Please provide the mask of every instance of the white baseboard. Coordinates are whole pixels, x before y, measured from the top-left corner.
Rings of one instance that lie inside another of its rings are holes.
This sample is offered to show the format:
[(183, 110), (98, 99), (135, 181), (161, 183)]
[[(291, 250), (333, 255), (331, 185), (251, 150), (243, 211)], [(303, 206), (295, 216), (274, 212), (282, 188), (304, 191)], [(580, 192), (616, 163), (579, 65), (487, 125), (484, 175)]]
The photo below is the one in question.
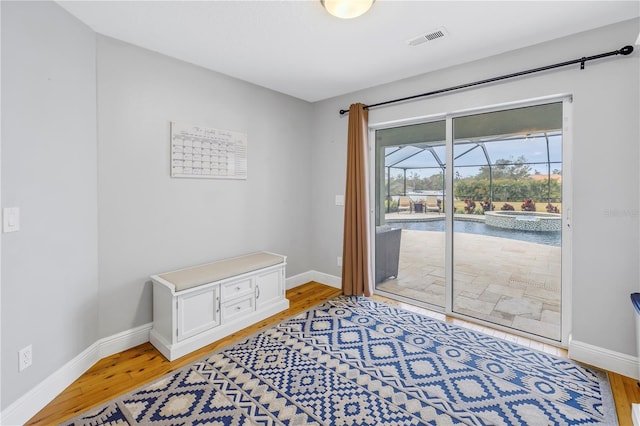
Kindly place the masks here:
[(313, 281), (333, 287), (340, 289), (342, 285), (341, 282), (341, 278), (336, 276), (331, 275), (312, 270), (287, 278), (286, 281), (286, 289), (288, 290), (296, 287), (303, 284)]
[[(148, 342), (153, 323), (149, 323), (99, 340), (10, 405), (0, 413), (0, 425), (22, 425), (30, 419), (49, 403), (67, 387), (101, 359), (144, 343)], [(309, 282), (314, 281), (337, 288), (341, 288), (341, 278), (315, 271), (309, 271), (286, 279), (286, 288), (290, 289)]]
[(30, 419), (62, 392), (66, 388), (102, 358), (131, 348), (149, 341), (149, 334), (153, 324), (149, 323), (145, 325), (101, 339), (85, 350), (5, 409), (0, 416), (0, 425), (22, 425)]
[(603, 369), (611, 371), (632, 378), (638, 379), (639, 373), (639, 365), (638, 358), (585, 343), (580, 341), (570, 340), (568, 351), (569, 358), (578, 361)]
[(100, 359), (107, 357), (142, 344), (148, 342), (153, 323), (150, 323), (104, 338), (99, 341)]
[(98, 344), (94, 344), (66, 364), (24, 395), (2, 411), (0, 424), (5, 425), (22, 425), (30, 419), (68, 386), (98, 361), (100, 360)]
[[(149, 341), (149, 335), (152, 328), (152, 322), (99, 340), (10, 405), (0, 413), (0, 425), (19, 425), (24, 424), (48, 404), (66, 388), (100, 360), (111, 355), (118, 353)], [(314, 281), (337, 288), (341, 288), (341, 278), (311, 270), (286, 279), (286, 288), (290, 289), (309, 282)]]

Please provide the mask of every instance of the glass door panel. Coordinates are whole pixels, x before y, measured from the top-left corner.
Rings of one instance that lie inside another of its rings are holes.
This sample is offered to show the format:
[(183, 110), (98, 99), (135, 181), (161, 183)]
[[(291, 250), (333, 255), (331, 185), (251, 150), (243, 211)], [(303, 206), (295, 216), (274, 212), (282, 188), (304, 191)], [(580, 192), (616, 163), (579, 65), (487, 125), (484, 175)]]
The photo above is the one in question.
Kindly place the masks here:
[(446, 173), (445, 120), (383, 129), (375, 131), (376, 151), (375, 204), (375, 289), (398, 297), (444, 308), (446, 283), (445, 272), (445, 179)]
[(461, 314), (555, 340), (561, 340), (561, 290), (562, 130), (562, 102), (453, 118), (453, 196), (452, 311)]

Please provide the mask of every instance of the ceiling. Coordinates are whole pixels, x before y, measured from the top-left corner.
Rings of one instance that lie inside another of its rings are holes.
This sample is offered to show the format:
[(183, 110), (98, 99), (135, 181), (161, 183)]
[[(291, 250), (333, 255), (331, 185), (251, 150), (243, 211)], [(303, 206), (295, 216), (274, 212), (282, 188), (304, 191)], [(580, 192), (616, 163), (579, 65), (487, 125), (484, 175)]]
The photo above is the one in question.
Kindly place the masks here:
[[(57, 1), (61, 6), (99, 33), (301, 99), (313, 102), (486, 57), (640, 16), (639, 1), (415, 1), (377, 0), (369, 12), (359, 18), (344, 20), (329, 15), (318, 0), (238, 1)], [(409, 46), (406, 40), (441, 29), (445, 36), (416, 46)], [(581, 52), (567, 52), (567, 59), (597, 54), (587, 44)], [(621, 40), (610, 48), (615, 50), (636, 40)]]

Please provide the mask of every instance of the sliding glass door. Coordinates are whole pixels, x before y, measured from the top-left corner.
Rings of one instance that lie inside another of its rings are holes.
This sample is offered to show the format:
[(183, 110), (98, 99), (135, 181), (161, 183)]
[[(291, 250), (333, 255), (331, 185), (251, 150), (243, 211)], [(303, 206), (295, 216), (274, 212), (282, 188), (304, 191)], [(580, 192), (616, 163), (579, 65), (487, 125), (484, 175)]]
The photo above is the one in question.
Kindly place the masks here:
[(376, 152), (375, 250), (376, 290), (400, 299), (410, 300), (456, 315), (473, 318), (503, 328), (512, 329), (556, 341), (562, 341), (562, 248), (563, 212), (568, 206), (563, 201), (563, 101), (470, 114), (450, 115), (446, 119), (375, 130)]
[(446, 275), (445, 270), (445, 180), (446, 172), (445, 121), (434, 121), (376, 131), (376, 191), (377, 197), (375, 240), (376, 288), (400, 297), (443, 308), (445, 304)]
[(453, 119), (453, 171), (454, 215), (453, 258), (453, 312), (462, 314), (554, 340), (561, 340), (561, 263), (562, 157), (562, 102), (458, 117)]

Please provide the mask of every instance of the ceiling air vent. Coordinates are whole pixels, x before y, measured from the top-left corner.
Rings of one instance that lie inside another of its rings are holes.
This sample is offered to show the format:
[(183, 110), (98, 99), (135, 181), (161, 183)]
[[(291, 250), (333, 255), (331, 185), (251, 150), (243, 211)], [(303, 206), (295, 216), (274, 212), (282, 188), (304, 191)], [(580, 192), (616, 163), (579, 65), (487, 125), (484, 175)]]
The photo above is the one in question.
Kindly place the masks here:
[(407, 44), (411, 46), (415, 46), (444, 37), (447, 34), (445, 28), (440, 28), (425, 34), (420, 35), (411, 39), (407, 40)]

